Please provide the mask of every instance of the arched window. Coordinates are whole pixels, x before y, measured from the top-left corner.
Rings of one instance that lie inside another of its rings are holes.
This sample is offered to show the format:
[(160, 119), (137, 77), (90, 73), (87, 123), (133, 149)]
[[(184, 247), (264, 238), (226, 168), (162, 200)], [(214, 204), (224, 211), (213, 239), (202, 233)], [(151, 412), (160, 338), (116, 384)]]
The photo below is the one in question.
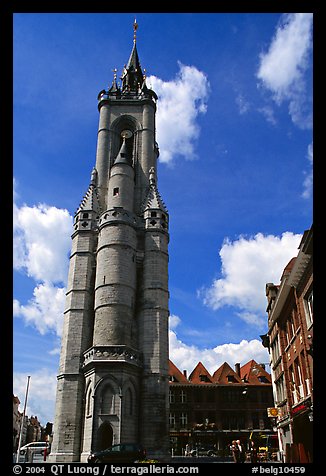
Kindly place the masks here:
[(115, 412), (115, 394), (111, 385), (106, 385), (103, 390), (102, 392), (100, 404), (100, 413), (103, 414), (114, 414)]
[(91, 415), (91, 411), (92, 407), (91, 402), (92, 404), (91, 396), (92, 398), (92, 389), (91, 384), (90, 384), (87, 389), (86, 394), (86, 416), (87, 416)]

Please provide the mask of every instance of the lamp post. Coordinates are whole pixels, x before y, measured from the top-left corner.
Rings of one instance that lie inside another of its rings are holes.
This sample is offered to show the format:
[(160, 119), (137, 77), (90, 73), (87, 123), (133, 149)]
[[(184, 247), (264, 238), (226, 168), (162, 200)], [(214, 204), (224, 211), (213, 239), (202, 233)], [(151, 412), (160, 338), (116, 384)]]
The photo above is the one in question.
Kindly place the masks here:
[(21, 445), (22, 437), (22, 433), (25, 417), (27, 401), (29, 387), (30, 377), (29, 375), (27, 378), (27, 384), (26, 389), (24, 406), (22, 419), (20, 429), (20, 433), (18, 446), (16, 458), (16, 463), (20, 462), (19, 461), (19, 458)]

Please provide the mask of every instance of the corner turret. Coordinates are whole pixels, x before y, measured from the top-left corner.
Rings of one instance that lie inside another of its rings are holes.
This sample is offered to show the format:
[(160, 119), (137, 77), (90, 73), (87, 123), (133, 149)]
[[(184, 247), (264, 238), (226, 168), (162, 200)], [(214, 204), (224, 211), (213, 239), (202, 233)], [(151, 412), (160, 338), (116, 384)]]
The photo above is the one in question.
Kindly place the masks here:
[(143, 205), (143, 210), (145, 222), (145, 228), (148, 229), (160, 229), (165, 232), (168, 232), (168, 211), (165, 204), (162, 199), (157, 188), (156, 179), (156, 175), (155, 168), (151, 167), (149, 171), (149, 180), (150, 188), (147, 196), (145, 201)]
[(94, 167), (91, 174), (91, 181), (86, 193), (83, 198), (75, 214), (74, 219), (74, 233), (77, 231), (87, 231), (91, 229), (95, 229), (97, 225), (97, 221), (99, 216), (102, 212), (100, 204), (99, 199), (97, 188), (97, 171), (95, 167)]

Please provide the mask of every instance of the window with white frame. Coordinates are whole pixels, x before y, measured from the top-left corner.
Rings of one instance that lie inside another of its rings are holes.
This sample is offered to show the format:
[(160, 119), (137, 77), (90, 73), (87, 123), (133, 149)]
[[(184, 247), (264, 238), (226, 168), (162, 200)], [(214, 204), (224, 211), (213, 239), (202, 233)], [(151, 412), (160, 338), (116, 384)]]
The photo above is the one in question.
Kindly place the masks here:
[(175, 427), (176, 421), (175, 413), (170, 413), (169, 416), (169, 424), (171, 428), (174, 427)]
[(313, 290), (312, 290), (308, 292), (304, 299), (304, 303), (305, 311), (307, 325), (308, 329), (313, 323)]
[(278, 380), (276, 382), (276, 391), (277, 403), (279, 403), (283, 402), (286, 398), (286, 392), (284, 380), (284, 375), (282, 374)]
[(280, 349), (279, 340), (279, 336), (277, 335), (273, 341), (271, 347), (273, 364), (275, 364), (279, 358), (280, 356)]
[(186, 427), (188, 422), (187, 413), (181, 413), (180, 418), (180, 423), (182, 428)]
[(180, 395), (180, 402), (182, 403), (186, 403), (187, 399), (187, 396), (185, 391), (183, 390), (181, 390)]

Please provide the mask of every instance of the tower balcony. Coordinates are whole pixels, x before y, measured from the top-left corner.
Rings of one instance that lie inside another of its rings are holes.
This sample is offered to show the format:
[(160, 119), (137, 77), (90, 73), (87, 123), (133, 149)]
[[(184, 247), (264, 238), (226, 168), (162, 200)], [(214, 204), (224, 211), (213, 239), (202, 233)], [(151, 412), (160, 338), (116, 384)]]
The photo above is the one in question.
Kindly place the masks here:
[(99, 220), (98, 225), (100, 229), (104, 226), (111, 224), (126, 223), (135, 227), (141, 225), (141, 224), (138, 218), (134, 213), (124, 209), (123, 207), (115, 207), (112, 209), (108, 210), (101, 215)]
[(156, 108), (157, 97), (154, 91), (148, 89), (146, 92), (142, 90), (138, 90), (127, 92), (112, 93), (104, 90), (99, 93), (98, 98), (98, 111), (101, 107), (104, 103), (113, 104), (119, 102), (125, 104), (129, 101), (132, 103), (136, 101), (145, 101), (151, 104)]
[(110, 345), (106, 346), (93, 346), (83, 353), (83, 359), (82, 368), (84, 369), (90, 365), (99, 364), (105, 364), (109, 362), (118, 362), (130, 364), (138, 367), (142, 367), (142, 357), (140, 352), (130, 347), (123, 345)]

